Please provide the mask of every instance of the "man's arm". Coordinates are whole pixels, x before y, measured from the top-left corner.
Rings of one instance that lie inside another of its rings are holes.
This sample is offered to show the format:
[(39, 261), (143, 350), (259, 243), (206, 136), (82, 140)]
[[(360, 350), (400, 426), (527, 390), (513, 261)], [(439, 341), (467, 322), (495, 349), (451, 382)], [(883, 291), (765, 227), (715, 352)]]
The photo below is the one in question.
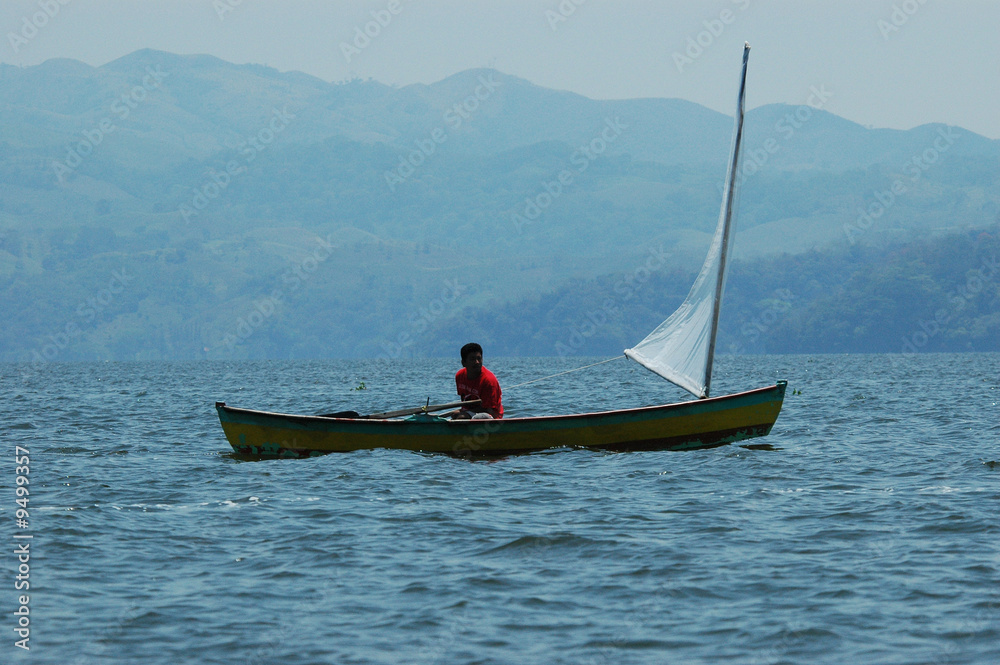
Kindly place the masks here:
[(498, 407), (501, 403), (501, 393), (499, 385), (496, 380), (484, 382), (482, 389), (485, 394), (482, 397), (482, 402), (483, 410), (488, 413), (494, 418), (500, 418), (500, 412)]

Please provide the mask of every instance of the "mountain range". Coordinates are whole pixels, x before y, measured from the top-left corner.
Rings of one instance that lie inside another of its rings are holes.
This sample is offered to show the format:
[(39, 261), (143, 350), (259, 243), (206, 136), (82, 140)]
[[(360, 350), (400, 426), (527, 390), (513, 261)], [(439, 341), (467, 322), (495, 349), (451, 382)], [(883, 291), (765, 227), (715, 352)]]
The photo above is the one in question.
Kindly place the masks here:
[[(144, 49), (97, 68), (72, 60), (54, 60), (29, 68), (0, 65), (0, 299), (8, 320), (0, 333), (0, 359), (362, 356), (437, 353), (466, 322), (559, 293), (579, 283), (611, 283), (640, 274), (649, 261), (686, 278), (699, 263), (715, 225), (733, 119), (693, 103), (674, 99), (593, 100), (486, 69), (464, 71), (431, 85), (389, 86), (370, 80), (328, 82), (300, 73)], [(990, 228), (1000, 219), (1000, 143), (959, 128), (929, 124), (906, 131), (866, 128), (822, 110), (837, 93), (821, 87), (810, 90), (806, 106), (766, 105), (747, 113), (737, 258), (750, 264), (815, 253), (848, 262), (883, 256), (882, 249)], [(509, 333), (537, 328), (527, 319)]]

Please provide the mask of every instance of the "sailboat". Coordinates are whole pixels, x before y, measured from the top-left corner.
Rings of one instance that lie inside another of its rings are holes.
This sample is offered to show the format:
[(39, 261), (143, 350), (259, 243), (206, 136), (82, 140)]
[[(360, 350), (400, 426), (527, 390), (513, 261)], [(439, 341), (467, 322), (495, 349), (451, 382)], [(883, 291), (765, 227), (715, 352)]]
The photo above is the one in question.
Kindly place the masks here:
[(624, 353), (626, 357), (693, 394), (698, 399), (671, 404), (558, 416), (519, 417), (491, 420), (451, 420), (433, 414), (461, 404), (452, 403), (363, 416), (353, 412), (314, 416), (275, 413), (232, 407), (217, 401), (216, 407), (226, 438), (238, 455), (253, 457), (303, 457), (376, 448), (392, 448), (476, 457), (517, 454), (564, 447), (581, 447), (611, 450), (683, 450), (723, 445), (769, 434), (780, 412), (787, 383), (779, 380), (775, 385), (723, 396), (709, 396), (719, 319), (737, 203), (749, 43), (745, 44), (730, 158), (718, 224), (704, 264), (688, 296), (678, 309), (644, 339)]

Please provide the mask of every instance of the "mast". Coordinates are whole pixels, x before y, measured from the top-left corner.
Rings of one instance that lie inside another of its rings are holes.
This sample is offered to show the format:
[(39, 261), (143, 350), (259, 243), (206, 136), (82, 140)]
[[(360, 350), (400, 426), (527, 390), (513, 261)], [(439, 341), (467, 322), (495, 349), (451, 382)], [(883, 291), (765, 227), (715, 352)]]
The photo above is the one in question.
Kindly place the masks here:
[(727, 257), (730, 241), (730, 231), (734, 212), (737, 183), (739, 175), (745, 99), (746, 77), (750, 45), (745, 41), (743, 56), (741, 79), (739, 88), (731, 159), (728, 170), (724, 207), (724, 225), (718, 275), (715, 295), (710, 338), (707, 358), (705, 396), (709, 394), (717, 335), (726, 273)]

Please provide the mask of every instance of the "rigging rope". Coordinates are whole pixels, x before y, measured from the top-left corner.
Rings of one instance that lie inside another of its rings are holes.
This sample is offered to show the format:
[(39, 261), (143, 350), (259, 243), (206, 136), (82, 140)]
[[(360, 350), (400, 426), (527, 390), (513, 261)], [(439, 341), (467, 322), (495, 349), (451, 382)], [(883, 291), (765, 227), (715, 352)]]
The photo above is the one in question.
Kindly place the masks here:
[(506, 391), (533, 383), (578, 371), (623, 358), (625, 357), (623, 354), (622, 356), (618, 356), (595, 363), (543, 377), (505, 388)]

